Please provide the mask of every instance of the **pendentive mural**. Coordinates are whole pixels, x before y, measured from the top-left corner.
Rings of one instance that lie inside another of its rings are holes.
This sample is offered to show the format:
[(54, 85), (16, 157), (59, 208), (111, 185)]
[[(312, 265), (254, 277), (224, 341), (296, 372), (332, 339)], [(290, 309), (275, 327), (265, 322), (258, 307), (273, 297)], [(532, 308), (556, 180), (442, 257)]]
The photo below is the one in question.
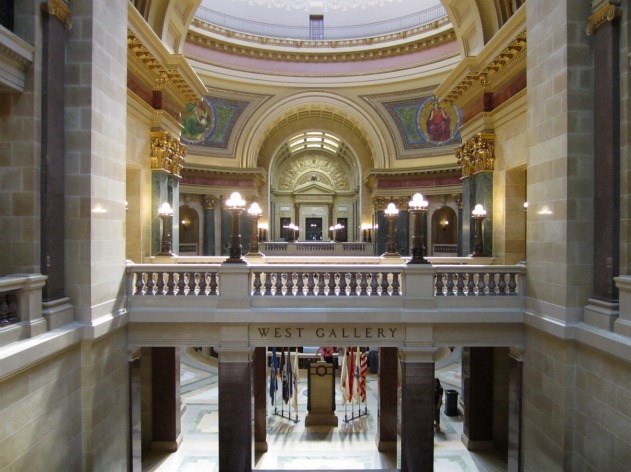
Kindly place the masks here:
[(182, 116), (182, 130), (181, 141), (185, 144), (222, 149), (226, 149), (236, 123), (241, 115), (251, 102), (212, 96), (204, 96), (200, 102), (189, 104)]
[(404, 150), (423, 149), (430, 149), (446, 145), (457, 144), (461, 143), (460, 127), (462, 123), (462, 113), (457, 107), (444, 103), (439, 103), (434, 95), (389, 102), (381, 102), (395, 123), (401, 137)]

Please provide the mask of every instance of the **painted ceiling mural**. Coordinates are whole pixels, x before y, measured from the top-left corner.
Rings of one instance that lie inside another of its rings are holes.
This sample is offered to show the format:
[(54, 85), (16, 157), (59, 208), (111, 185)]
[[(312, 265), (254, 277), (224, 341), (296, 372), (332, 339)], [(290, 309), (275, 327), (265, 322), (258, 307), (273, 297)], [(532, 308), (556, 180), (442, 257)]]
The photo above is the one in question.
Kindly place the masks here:
[(201, 146), (220, 149), (226, 149), (236, 123), (250, 102), (213, 96), (204, 96), (200, 102), (189, 104), (182, 116), (182, 129), (181, 140), (184, 144)]
[(460, 128), (462, 123), (462, 114), (459, 108), (448, 104), (440, 103), (432, 96), (417, 97), (408, 99), (381, 103), (394, 123), (401, 137), (404, 150), (414, 150), (433, 149), (447, 145), (457, 144), (461, 142)]

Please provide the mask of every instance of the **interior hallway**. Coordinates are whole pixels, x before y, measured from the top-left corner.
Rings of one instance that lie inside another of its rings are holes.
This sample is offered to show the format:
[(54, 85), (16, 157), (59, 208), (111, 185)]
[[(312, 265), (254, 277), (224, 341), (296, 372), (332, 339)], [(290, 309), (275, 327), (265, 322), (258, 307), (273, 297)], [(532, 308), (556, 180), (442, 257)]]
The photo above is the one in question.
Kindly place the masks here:
[[(375, 444), (378, 384), (377, 375), (369, 373), (367, 377), (367, 401), (369, 414), (348, 423), (344, 423), (344, 414), (351, 415), (351, 408), (343, 406), (340, 390), (336, 388), (336, 413), (339, 420), (338, 427), (318, 426), (304, 427), (307, 402), (307, 384), (306, 371), (302, 370), (299, 382), (298, 410), (299, 422), (295, 423), (273, 414), (274, 408), (268, 402), (268, 451), (263, 454), (256, 454), (253, 461), (255, 470), (264, 471), (288, 470), (397, 470), (400, 466), (400, 457), (393, 453), (387, 454), (379, 453)], [(208, 362), (198, 353), (191, 349), (181, 349), (181, 392), (185, 409), (182, 419), (183, 442), (178, 451), (172, 454), (152, 453), (143, 462), (143, 472), (218, 472), (218, 467), (217, 387), (217, 368), (212, 359)], [(435, 435), (434, 470), (438, 472), (498, 472), (507, 470), (505, 460), (492, 453), (472, 453), (466, 450), (460, 438), (463, 425), (461, 417), (449, 417), (444, 415), (444, 404), (441, 410), (441, 432)], [(445, 390), (452, 389), (460, 391), (460, 352), (456, 351), (436, 364), (436, 371)]]

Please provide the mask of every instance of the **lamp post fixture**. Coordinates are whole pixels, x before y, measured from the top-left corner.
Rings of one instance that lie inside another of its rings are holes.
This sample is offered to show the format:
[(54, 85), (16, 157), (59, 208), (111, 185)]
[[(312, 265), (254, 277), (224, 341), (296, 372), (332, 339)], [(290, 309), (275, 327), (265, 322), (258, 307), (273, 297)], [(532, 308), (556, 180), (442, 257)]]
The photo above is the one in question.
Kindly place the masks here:
[(425, 248), (424, 237), (424, 233), (423, 216), (428, 212), (428, 201), (424, 200), (422, 194), (416, 193), (408, 204), (409, 210), (413, 218), (412, 222), (413, 232), (411, 253), (412, 257), (406, 264), (430, 264), (424, 257)]
[(345, 227), (338, 223), (329, 228), (329, 229), (332, 233), (334, 242), (337, 242), (337, 232), (338, 230), (342, 230)]
[(251, 220), (251, 233), (250, 240), (249, 251), (245, 256), (261, 256), (259, 248), (259, 240), (258, 221), (262, 214), (262, 210), (257, 202), (253, 202), (250, 207), (247, 211), (248, 215)]
[(172, 248), (171, 236), (172, 226), (173, 210), (169, 204), (166, 202), (161, 204), (158, 210), (158, 215), (162, 220), (162, 236), (160, 253), (159, 251), (156, 256), (164, 256), (173, 257), (174, 255), (171, 250)]
[(384, 212), (385, 218), (387, 219), (388, 225), (386, 252), (383, 256), (399, 256), (399, 254), (396, 250), (395, 229), (395, 223), (399, 213), (399, 211), (393, 202), (390, 202)]
[(224, 261), (226, 263), (245, 263), (242, 257), (242, 250), (240, 230), (240, 223), (239, 218), (245, 207), (245, 201), (241, 196), (239, 192), (233, 192), (230, 197), (226, 202), (227, 211), (231, 214), (231, 229), (229, 251), (229, 258)]
[(482, 223), (486, 216), (486, 211), (481, 204), (476, 204), (474, 209), (472, 212), (472, 216), (474, 223), (474, 240), (473, 253), (469, 256), (474, 257), (479, 257), (484, 256), (483, 250), (482, 227)]

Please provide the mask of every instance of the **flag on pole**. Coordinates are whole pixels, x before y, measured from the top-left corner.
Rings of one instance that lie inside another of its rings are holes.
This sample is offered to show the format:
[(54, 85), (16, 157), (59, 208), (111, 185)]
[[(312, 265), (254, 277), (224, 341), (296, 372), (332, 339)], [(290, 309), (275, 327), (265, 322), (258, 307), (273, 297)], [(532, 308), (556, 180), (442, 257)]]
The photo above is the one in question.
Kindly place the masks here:
[(366, 402), (366, 376), (368, 369), (368, 356), (367, 352), (363, 352), (360, 357), (359, 380), (358, 386), (360, 399), (362, 402)]
[(291, 348), (288, 348), (287, 367), (288, 389), (288, 400), (292, 398), (293, 396), (293, 368), (291, 358)]
[(350, 402), (350, 398), (349, 383), (347, 352), (347, 348), (344, 348), (344, 352), (343, 357), (341, 371), (340, 386), (342, 393), (343, 402), (346, 403)]
[(354, 389), (355, 387), (354, 383), (355, 371), (355, 358), (354, 349), (350, 348), (349, 364), (348, 371), (348, 378), (349, 400), (351, 403), (353, 399)]
[(275, 394), (278, 388), (277, 376), (278, 374), (278, 363), (276, 355), (276, 349), (275, 346), (272, 350), (272, 357), (270, 369), (270, 383), (269, 392), (271, 400), (271, 404), (274, 405), (275, 399)]
[(293, 381), (294, 385), (293, 386), (292, 404), (293, 410), (297, 412), (298, 408), (298, 390), (299, 368), (299, 363), (298, 348), (296, 348), (296, 352), (294, 357), (293, 376)]
[(282, 348), (281, 355), (281, 365), (280, 367), (282, 379), (282, 397), (284, 402), (287, 403), (289, 400), (289, 391), (287, 374), (287, 370), (285, 360), (284, 348)]

